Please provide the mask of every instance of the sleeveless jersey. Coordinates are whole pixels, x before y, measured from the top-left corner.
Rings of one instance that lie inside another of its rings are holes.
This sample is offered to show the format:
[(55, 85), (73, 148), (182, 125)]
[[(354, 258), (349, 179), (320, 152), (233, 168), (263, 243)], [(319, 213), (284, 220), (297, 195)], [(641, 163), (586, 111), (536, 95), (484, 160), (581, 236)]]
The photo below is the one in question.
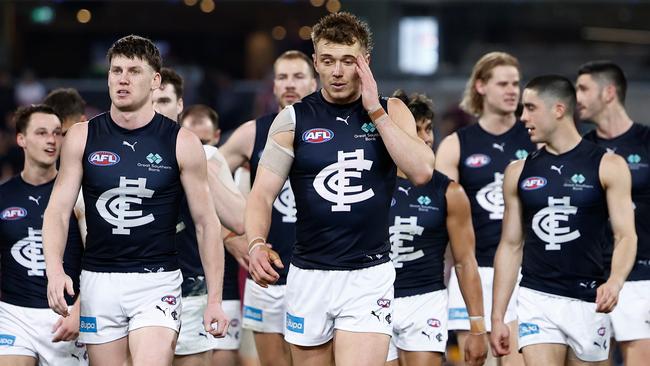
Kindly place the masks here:
[(599, 166), (605, 150), (586, 140), (582, 140), (575, 148), (563, 154), (555, 155), (549, 153), (543, 148), (529, 156), (526, 161), (518, 181), (518, 193), (522, 206), (525, 240), (523, 256), (521, 286), (548, 293), (591, 302), (595, 301), (597, 287), (605, 281), (602, 239), (608, 219), (606, 197), (599, 178)]
[(154, 272), (174, 270), (178, 268), (175, 244), (175, 232), (182, 192), (179, 167), (176, 158), (176, 140), (180, 128), (177, 123), (157, 113), (148, 125), (132, 130), (124, 129), (112, 121), (108, 112), (89, 120), (87, 141), (83, 157), (83, 178), (82, 182), (88, 230), (86, 251), (82, 265), (85, 270), (100, 272)]
[(391, 244), (391, 258), (396, 270), (396, 279), (394, 285), (395, 297), (403, 297), (417, 295), (444, 289), (444, 255), (449, 239), (446, 224), (447, 209), (446, 192), (450, 182), (448, 177), (435, 170), (432, 180), (426, 185), (419, 187), (415, 187), (406, 179), (398, 177), (396, 189), (391, 202), (389, 236)]
[[(0, 238), (2, 301), (13, 305), (34, 308), (48, 308), (47, 291), (47, 281), (43, 251), (42, 234), (43, 216), (54, 185), (54, 180), (41, 185), (35, 186), (25, 182), (19, 175), (14, 177), (0, 187)], [(73, 279), (75, 294), (79, 293), (79, 277), (81, 270), (81, 258), (83, 251), (82, 241), (76, 218), (73, 213), (70, 218), (68, 235), (63, 260), (64, 272)], [(73, 304), (73, 299), (66, 294), (66, 300), (69, 305)]]
[[(396, 168), (376, 127), (363, 107), (361, 98), (351, 103), (343, 105), (328, 103), (319, 90), (293, 105), (296, 119), (294, 146), (295, 157), (289, 176), (294, 193), (297, 210), (296, 239), (292, 262), (296, 266), (303, 269), (334, 270), (351, 270), (370, 267), (389, 261), (388, 221), (390, 204), (396, 180)], [(381, 99), (382, 106), (387, 109), (387, 99)]]
[[(296, 218), (296, 207), (294, 195), (288, 179), (273, 204), (271, 223), (267, 237), (267, 241), (280, 256), (281, 260), (285, 265), (284, 269), (274, 268), (281, 277), (274, 285), (282, 285), (286, 284), (286, 280), (296, 235), (296, 230), (295, 226)], [(254, 145), (250, 159), (251, 177), (251, 186), (253, 185), (259, 164), (267, 139), (271, 124), (277, 115), (277, 113), (273, 113), (259, 118), (255, 121), (256, 130)]]
[[(632, 198), (635, 209), (635, 217), (636, 231), (638, 238), (637, 253), (634, 266), (628, 277), (627, 281), (650, 280), (650, 227), (648, 223), (650, 219), (650, 127), (634, 123), (630, 129), (623, 134), (613, 139), (605, 139), (598, 137), (595, 130), (587, 134), (585, 138), (608, 150), (620, 155), (627, 161), (632, 177)], [(608, 269), (611, 264), (611, 257), (613, 250), (613, 233), (609, 224), (605, 238), (606, 252), (606, 265)]]
[(459, 175), (459, 182), (467, 193), (471, 206), (472, 219), (476, 240), (476, 256), (479, 267), (492, 267), (496, 251), (500, 238), (504, 207), (502, 190), (503, 176), (506, 167), (511, 161), (525, 158), (529, 154), (536, 150), (536, 146), (530, 140), (527, 130), (521, 122), (517, 121), (511, 129), (500, 135), (493, 135), (484, 130), (478, 123), (461, 129), (457, 131), (460, 146)]

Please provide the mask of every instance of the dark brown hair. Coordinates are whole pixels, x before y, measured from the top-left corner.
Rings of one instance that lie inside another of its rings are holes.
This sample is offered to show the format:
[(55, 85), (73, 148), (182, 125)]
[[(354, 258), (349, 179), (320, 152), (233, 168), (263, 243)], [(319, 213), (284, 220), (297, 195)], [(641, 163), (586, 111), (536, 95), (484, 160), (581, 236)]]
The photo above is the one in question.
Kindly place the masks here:
[(219, 117), (215, 110), (205, 105), (201, 104), (197, 104), (191, 106), (183, 111), (180, 115), (178, 121), (182, 126), (184, 119), (190, 116), (199, 117), (208, 117), (211, 121), (215, 130), (219, 130)]
[(183, 96), (183, 91), (184, 91), (183, 87), (184, 83), (182, 78), (177, 72), (170, 68), (165, 67), (160, 70), (161, 78), (161, 87), (167, 84), (171, 84), (173, 86), (177, 99), (181, 99)]
[(14, 117), (16, 132), (17, 133), (25, 134), (29, 124), (32, 115), (36, 113), (51, 114), (56, 116), (61, 121), (60, 117), (53, 108), (47, 105), (43, 104), (39, 104), (33, 105), (19, 107), (15, 113)]
[(113, 57), (118, 56), (123, 56), (131, 59), (138, 58), (147, 62), (156, 72), (160, 72), (162, 65), (162, 59), (158, 49), (151, 40), (137, 35), (130, 35), (117, 40), (108, 51), (107, 56), (108, 62), (110, 63)]

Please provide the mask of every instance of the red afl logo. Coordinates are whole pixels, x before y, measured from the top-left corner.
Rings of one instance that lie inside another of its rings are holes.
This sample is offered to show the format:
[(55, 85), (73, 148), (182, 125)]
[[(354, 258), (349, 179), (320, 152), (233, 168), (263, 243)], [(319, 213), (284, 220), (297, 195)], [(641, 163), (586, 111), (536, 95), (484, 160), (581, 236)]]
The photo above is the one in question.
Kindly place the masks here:
[(427, 320), (427, 324), (432, 327), (437, 328), (441, 326), (441, 322), (437, 319), (433, 318)]
[(27, 210), (21, 207), (9, 207), (2, 211), (1, 215), (1, 219), (10, 221), (14, 220), (18, 220), (27, 216)]
[(468, 157), (467, 157), (465, 161), (465, 165), (471, 168), (479, 168), (485, 166), (489, 164), (491, 160), (489, 156), (482, 154), (474, 154)]
[(168, 303), (170, 305), (175, 305), (176, 303), (176, 297), (172, 295), (168, 295), (161, 298), (161, 301)]
[(330, 140), (334, 137), (334, 133), (331, 130), (322, 128), (315, 128), (304, 132), (302, 138), (304, 142), (311, 143), (322, 143), (326, 142)]
[(109, 151), (97, 151), (90, 154), (88, 158), (88, 162), (96, 166), (111, 166), (117, 164), (120, 160), (119, 155)]
[(389, 308), (391, 303), (391, 301), (390, 299), (386, 299), (382, 298), (377, 300), (377, 305), (381, 307), (382, 308)]
[(526, 190), (535, 190), (543, 187), (547, 184), (547, 180), (545, 178), (541, 177), (533, 176), (535, 177), (529, 177), (522, 181), (521, 185), (521, 189)]

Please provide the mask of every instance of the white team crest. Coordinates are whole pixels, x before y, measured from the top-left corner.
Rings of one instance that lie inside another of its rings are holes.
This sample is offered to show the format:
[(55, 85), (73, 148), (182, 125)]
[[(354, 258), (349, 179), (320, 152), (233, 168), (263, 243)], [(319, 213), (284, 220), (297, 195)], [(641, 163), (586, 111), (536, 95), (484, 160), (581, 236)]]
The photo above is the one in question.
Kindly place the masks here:
[(28, 269), (27, 274), (30, 276), (45, 276), (45, 261), (43, 252), (42, 237), (42, 230), (37, 230), (30, 227), (28, 229), (28, 236), (20, 240), (13, 245), (11, 249), (11, 253), (16, 262)]
[(423, 250), (414, 251), (415, 248), (411, 246), (405, 246), (405, 241), (412, 242), (415, 235), (420, 235), (423, 233), (424, 227), (417, 225), (418, 217), (416, 216), (404, 217), (397, 216), (396, 215), (394, 225), (389, 227), (389, 238), (391, 245), (391, 251), (390, 256), (395, 268), (402, 268), (404, 263), (415, 260), (424, 256)]
[(488, 184), (478, 191), (476, 195), (476, 200), (483, 209), (489, 212), (489, 219), (494, 220), (502, 220), (504, 211), (504, 203), (502, 190), (504, 174), (496, 172), (494, 175), (494, 181)]
[(545, 250), (561, 250), (560, 244), (575, 240), (581, 236), (580, 230), (571, 231), (570, 227), (560, 227), (560, 221), (568, 221), (568, 215), (576, 215), (578, 208), (570, 205), (570, 197), (566, 196), (561, 198), (548, 197), (548, 207), (542, 209), (535, 214), (532, 221), (532, 227), (534, 232), (542, 241), (546, 242)]
[(295, 203), (295, 197), (288, 179), (284, 185), (280, 193), (274, 202), (273, 207), (282, 214), (282, 222), (289, 223), (295, 223), (297, 220), (296, 215), (297, 211)]
[(362, 185), (350, 185), (350, 178), (361, 178), (362, 171), (368, 171), (372, 168), (373, 161), (364, 159), (364, 149), (356, 149), (354, 152), (348, 152), (338, 151), (338, 161), (324, 168), (315, 178), (313, 184), (315, 189), (320, 196), (328, 201), (335, 203), (331, 208), (332, 212), (351, 211), (351, 204), (367, 200), (374, 196), (374, 190), (370, 189), (363, 191)]
[(131, 204), (142, 204), (142, 198), (151, 198), (155, 191), (146, 188), (147, 178), (128, 179), (125, 177), (120, 177), (120, 183), (119, 187), (108, 190), (99, 197), (96, 203), (96, 208), (103, 219), (114, 226), (112, 233), (118, 235), (130, 235), (130, 228), (144, 225), (154, 221), (154, 217), (151, 213), (143, 217), (142, 210), (131, 210)]

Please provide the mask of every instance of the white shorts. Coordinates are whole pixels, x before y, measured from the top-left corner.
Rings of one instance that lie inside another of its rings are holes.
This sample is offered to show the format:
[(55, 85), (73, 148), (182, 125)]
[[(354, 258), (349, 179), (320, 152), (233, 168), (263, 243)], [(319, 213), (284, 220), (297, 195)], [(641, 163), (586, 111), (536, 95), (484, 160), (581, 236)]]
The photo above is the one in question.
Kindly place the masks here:
[(564, 344), (569, 346), (582, 361), (591, 362), (602, 361), (608, 359), (611, 331), (609, 317), (603, 313), (596, 313), (596, 304), (580, 300), (548, 294), (523, 287), (519, 289), (517, 310), (519, 323), (519, 333), (518, 344), (520, 350), (528, 345), (539, 344)]
[[(449, 302), (448, 325), (450, 330), (469, 330), (470, 328), (468, 312), (460, 290), (459, 283), (454, 268), (452, 267), (448, 288), (449, 296)], [(488, 332), (491, 332), (491, 321), (492, 299), (494, 269), (491, 267), (478, 267), (479, 276), (481, 280), (484, 310), (485, 325)], [(521, 276), (519, 274), (518, 280), (508, 305), (504, 318), (505, 324), (517, 319), (516, 310), (516, 305), (517, 293)]]
[(168, 272), (148, 273), (119, 273), (93, 272), (82, 270), (80, 281), (81, 309), (80, 334), (79, 338), (81, 342), (91, 344), (101, 344), (125, 337), (131, 331), (144, 327), (154, 326), (170, 328), (178, 332), (180, 326), (182, 274), (180, 270)]
[(241, 305), (239, 300), (227, 300), (222, 302), (222, 308), (230, 320), (230, 324), (225, 338), (216, 338), (204, 330), (203, 319), (204, 312), (207, 304), (207, 295), (182, 297), (182, 323), (177, 342), (175, 352), (176, 355), (192, 355), (208, 351), (213, 349), (228, 350), (234, 350), (239, 349), (241, 324)]
[(252, 279), (247, 277), (245, 287), (243, 317), (243, 328), (262, 333), (275, 333), (284, 334), (286, 311), (285, 297), (286, 285), (269, 285), (268, 288), (264, 288), (255, 283)]
[(287, 306), (285, 340), (292, 344), (303, 346), (314, 346), (324, 344), (333, 338), (334, 329), (355, 332), (379, 333), (392, 335), (392, 317), (393, 287), (395, 272), (392, 262), (388, 262), (375, 266), (357, 270), (345, 271), (305, 270), (291, 265), (287, 281), (286, 300)]
[(36, 358), (41, 366), (72, 366), (89, 365), (85, 345), (74, 341), (53, 343), (51, 330), (60, 317), (50, 309), (32, 308), (17, 306), (0, 301), (0, 356), (30, 356)]
[(395, 298), (393, 304), (393, 335), (391, 339), (387, 361), (398, 359), (398, 349), (408, 351), (445, 353), (447, 338), (447, 304), (448, 300), (447, 289), (437, 291), (419, 295)]
[(614, 337), (618, 341), (628, 341), (644, 339), (650, 339), (650, 279), (643, 281), (631, 281), (625, 282), (619, 294), (618, 304), (609, 315), (612, 323)]

